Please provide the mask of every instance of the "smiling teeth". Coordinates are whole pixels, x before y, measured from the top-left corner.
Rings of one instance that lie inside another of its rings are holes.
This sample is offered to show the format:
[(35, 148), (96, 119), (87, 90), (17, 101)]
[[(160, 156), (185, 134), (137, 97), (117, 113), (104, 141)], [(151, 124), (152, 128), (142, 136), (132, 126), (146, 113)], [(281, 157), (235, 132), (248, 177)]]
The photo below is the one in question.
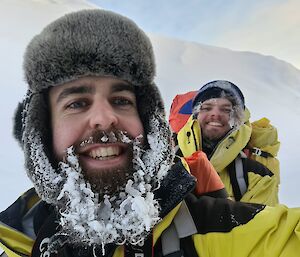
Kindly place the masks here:
[(103, 147), (92, 150), (89, 152), (89, 156), (95, 159), (104, 158), (102, 157), (107, 157), (118, 156), (120, 154), (120, 150), (119, 147), (115, 147), (109, 146), (111, 147)]
[(218, 127), (222, 126), (222, 124), (218, 122), (209, 122), (209, 125), (216, 126), (220, 126)]

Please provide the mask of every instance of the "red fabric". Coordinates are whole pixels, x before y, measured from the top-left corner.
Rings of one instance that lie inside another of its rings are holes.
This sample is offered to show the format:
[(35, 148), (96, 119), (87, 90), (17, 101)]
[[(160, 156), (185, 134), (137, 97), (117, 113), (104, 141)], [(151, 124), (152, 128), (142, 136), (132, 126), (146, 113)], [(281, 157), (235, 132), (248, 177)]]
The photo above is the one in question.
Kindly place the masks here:
[(246, 148), (247, 149), (243, 149), (243, 151), (249, 159), (250, 157), (251, 159), (251, 154), (250, 150)]
[(197, 151), (190, 156), (184, 158), (188, 164), (190, 169), (191, 174), (197, 178), (197, 182), (195, 190), (196, 195), (200, 195), (220, 190), (224, 188), (224, 185), (216, 171), (208, 159), (205, 153), (201, 151)]
[(171, 128), (173, 132), (178, 133), (181, 128), (185, 125), (190, 116), (190, 114), (183, 114), (179, 113), (184, 104), (188, 102), (190, 100), (196, 95), (197, 91), (192, 91), (185, 93), (176, 95), (172, 102), (171, 109), (170, 108), (169, 123)]

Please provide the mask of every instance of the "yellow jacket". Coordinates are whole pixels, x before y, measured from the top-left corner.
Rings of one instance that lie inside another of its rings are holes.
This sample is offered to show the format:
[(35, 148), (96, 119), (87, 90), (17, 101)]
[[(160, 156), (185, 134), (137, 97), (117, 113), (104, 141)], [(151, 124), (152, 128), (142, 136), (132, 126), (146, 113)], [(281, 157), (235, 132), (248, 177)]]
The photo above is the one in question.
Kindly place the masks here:
[[(300, 251), (300, 209), (289, 209), (281, 204), (274, 207), (266, 207), (263, 205), (238, 202), (234, 202), (226, 199), (220, 199), (204, 196), (198, 198), (192, 194), (185, 195), (185, 200), (176, 205), (162, 220), (154, 229), (152, 241), (153, 256), (157, 256), (162, 253), (158, 243), (163, 236), (166, 237), (169, 230), (178, 216), (185, 218), (177, 220), (175, 226), (185, 257), (195, 256), (191, 251), (202, 257), (230, 257), (234, 256), (245, 257), (253, 256), (276, 257), (290, 257), (297, 256)], [(10, 257), (30, 256), (34, 240), (25, 235), (21, 232), (1, 222), (0, 227), (0, 245)], [(113, 257), (124, 257), (124, 245), (114, 247)], [(188, 228), (188, 221), (194, 223)]]
[[(231, 132), (217, 145), (211, 157), (209, 156), (210, 161), (218, 173), (222, 180), (229, 195), (233, 199), (248, 202), (267, 204), (272, 206), (278, 203), (279, 168), (279, 162), (275, 157), (279, 148), (279, 143), (277, 140), (277, 130), (269, 124), (267, 119), (263, 119), (257, 122), (252, 126), (248, 120), (250, 116), (248, 110), (246, 113), (246, 122), (237, 130)], [(201, 132), (198, 121), (191, 116), (188, 121), (178, 134), (178, 143), (184, 157), (190, 156), (194, 152), (202, 149)], [(232, 175), (234, 172), (234, 161), (239, 155), (242, 160), (244, 169), (247, 173), (246, 179), (247, 187), (247, 191), (238, 199), (236, 193), (237, 187), (233, 181)], [(266, 157), (255, 156), (248, 158), (242, 153), (243, 149), (249, 146), (249, 142), (258, 147), (258, 142), (268, 146), (260, 150), (267, 151), (273, 154), (273, 157), (264, 158)], [(274, 140), (269, 144), (268, 139)], [(253, 161), (252, 159), (256, 159), (259, 163)], [(264, 166), (260, 165), (261, 162)]]

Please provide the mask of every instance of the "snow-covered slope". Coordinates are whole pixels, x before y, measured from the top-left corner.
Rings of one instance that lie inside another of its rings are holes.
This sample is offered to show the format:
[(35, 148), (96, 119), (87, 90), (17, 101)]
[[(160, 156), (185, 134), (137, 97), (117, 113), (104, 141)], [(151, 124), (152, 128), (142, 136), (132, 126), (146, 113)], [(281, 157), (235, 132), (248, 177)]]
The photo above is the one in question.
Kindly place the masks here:
[(281, 144), (279, 156), (281, 163), (281, 174), (280, 201), (291, 206), (300, 206), (300, 200), (298, 197), (300, 190), (298, 184), (300, 177), (300, 172), (297, 161), (298, 159), (297, 146), (300, 142), (300, 71), (293, 66), (285, 62), (272, 57), (249, 52), (239, 52), (226, 49), (169, 39), (156, 36), (152, 36), (158, 66), (157, 83), (161, 89), (168, 111), (173, 98), (176, 94), (200, 88), (203, 84), (216, 79), (225, 79), (236, 83), (244, 93), (246, 104), (251, 111), (252, 121), (265, 116), (271, 120), (273, 124), (277, 127)]
[[(298, 185), (300, 178), (297, 162), (297, 145), (300, 141), (300, 133), (298, 127), (300, 123), (300, 71), (289, 64), (269, 56), (263, 56), (255, 53), (245, 52), (236, 52), (225, 49), (193, 43), (180, 41), (151, 35), (157, 60), (157, 76), (156, 81), (161, 90), (168, 111), (173, 97), (177, 94), (190, 90), (198, 89), (202, 85), (210, 80), (221, 79), (230, 80), (240, 86), (246, 97), (246, 103), (252, 113), (253, 120), (266, 115), (278, 128), (280, 139), (282, 143), (280, 154), (282, 179), (281, 183), (280, 196), (281, 201), (291, 206), (300, 206), (300, 201), (298, 197), (300, 190)], [(25, 93), (26, 86), (22, 76), (22, 56), (26, 45), (33, 35), (37, 33), (50, 21), (60, 16), (64, 13), (93, 6), (85, 1), (37, 1), (8, 0), (0, 2), (0, 63), (1, 85), (0, 117), (1, 121), (0, 130), (0, 154), (1, 166), (0, 193), (1, 197), (0, 211), (8, 205), (22, 192), (31, 186), (23, 167), (23, 153), (12, 136), (12, 117), (17, 104), (22, 98)]]

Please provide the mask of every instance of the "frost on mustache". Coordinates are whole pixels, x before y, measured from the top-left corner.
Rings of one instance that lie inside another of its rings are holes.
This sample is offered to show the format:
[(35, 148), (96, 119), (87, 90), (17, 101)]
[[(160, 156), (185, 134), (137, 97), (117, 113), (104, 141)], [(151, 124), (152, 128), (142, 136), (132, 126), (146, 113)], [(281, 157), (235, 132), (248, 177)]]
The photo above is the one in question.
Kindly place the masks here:
[(154, 114), (150, 122), (151, 127), (150, 132), (147, 137), (150, 148), (146, 150), (142, 149), (140, 142), (137, 138), (132, 142), (133, 146), (133, 167), (134, 169), (133, 180), (128, 180), (124, 189), (116, 196), (105, 195), (102, 201), (100, 202), (97, 194), (94, 194), (89, 183), (85, 181), (76, 155), (75, 155), (73, 147), (67, 148), (67, 153), (66, 162), (60, 162), (60, 169), (66, 180), (57, 198), (57, 202), (63, 202), (67, 203), (65, 207), (60, 209), (60, 231), (51, 238), (49, 251), (55, 251), (61, 244), (68, 243), (95, 247), (97, 245), (102, 246), (103, 254), (105, 245), (111, 243), (122, 244), (126, 242), (132, 244), (142, 244), (151, 230), (160, 220), (159, 213), (160, 207), (157, 201), (154, 197), (153, 191), (160, 187), (160, 182), (167, 173), (170, 168), (173, 158), (168, 135), (159, 133), (169, 130), (162, 130), (161, 127), (166, 125), (165, 123), (161, 124), (162, 117)]

